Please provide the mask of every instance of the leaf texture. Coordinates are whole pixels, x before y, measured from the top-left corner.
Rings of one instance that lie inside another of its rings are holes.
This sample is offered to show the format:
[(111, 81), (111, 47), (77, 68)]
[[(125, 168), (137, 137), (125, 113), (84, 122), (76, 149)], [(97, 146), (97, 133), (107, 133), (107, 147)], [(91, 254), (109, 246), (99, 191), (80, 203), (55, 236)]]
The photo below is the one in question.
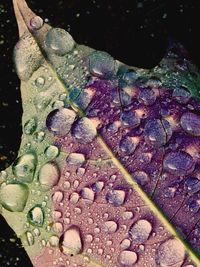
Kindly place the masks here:
[(165, 57), (158, 66), (151, 70), (138, 69), (124, 65), (105, 52), (99, 51), (77, 44), (64, 29), (52, 28), (30, 10), (24, 0), (13, 0), (19, 31), (20, 39), (15, 48), (14, 56), (17, 73), (21, 81), (21, 90), (23, 106), (23, 135), (17, 160), (1, 174), (0, 202), (2, 206), (2, 214), (21, 239), (35, 267), (62, 266), (134, 266), (141, 267), (166, 266), (179, 267), (200, 266), (199, 256), (200, 234), (199, 214), (200, 200), (200, 133), (199, 72), (192, 64), (182, 46), (178, 44), (171, 45)]

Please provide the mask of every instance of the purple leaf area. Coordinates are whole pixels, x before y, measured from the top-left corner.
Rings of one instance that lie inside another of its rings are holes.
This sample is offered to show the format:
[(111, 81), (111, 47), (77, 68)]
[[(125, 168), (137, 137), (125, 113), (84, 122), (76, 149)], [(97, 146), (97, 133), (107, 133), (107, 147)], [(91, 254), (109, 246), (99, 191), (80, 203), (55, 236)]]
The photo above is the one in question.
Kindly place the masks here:
[(0, 175), (0, 200), (3, 216), (20, 237), (35, 267), (55, 266), (60, 267), (96, 266), (117, 267), (134, 266), (139, 267), (184, 267), (199, 266), (200, 226), (199, 222), (200, 204), (200, 108), (197, 91), (197, 81), (192, 79), (186, 65), (193, 66), (180, 51), (176, 53), (171, 49), (159, 65), (151, 70), (138, 69), (124, 65), (105, 52), (96, 51), (91, 48), (76, 44), (71, 35), (63, 29), (53, 28), (45, 23), (28, 8), (24, 0), (14, 0), (14, 6), (20, 33), (20, 39), (15, 48), (14, 55), (17, 74), (21, 80), (21, 89), (24, 114), (22, 119), (23, 131), (22, 141), (17, 160)]

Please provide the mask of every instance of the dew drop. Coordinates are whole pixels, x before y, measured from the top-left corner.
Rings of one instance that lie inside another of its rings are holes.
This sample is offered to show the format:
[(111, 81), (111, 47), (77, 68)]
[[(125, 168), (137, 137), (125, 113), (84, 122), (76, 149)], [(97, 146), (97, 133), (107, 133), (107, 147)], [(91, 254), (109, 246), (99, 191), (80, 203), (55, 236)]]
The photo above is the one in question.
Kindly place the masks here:
[(54, 163), (46, 163), (46, 164), (42, 166), (39, 172), (39, 181), (43, 187), (47, 189), (47, 190), (51, 188), (58, 183), (60, 177), (60, 173), (58, 168), (56, 164)]
[(131, 266), (135, 264), (137, 260), (137, 258), (138, 258), (136, 253), (132, 251), (125, 250), (121, 252), (119, 256), (119, 260), (120, 264), (124, 265), (125, 266)]
[(150, 234), (152, 230), (152, 226), (150, 222), (144, 219), (140, 219), (142, 220), (139, 220), (131, 226), (130, 230), (129, 231), (130, 236), (133, 243), (139, 244), (143, 243), (148, 239)]
[(95, 193), (99, 193), (103, 188), (104, 186), (104, 182), (102, 181), (98, 181), (92, 185), (92, 189)]
[(45, 78), (42, 76), (38, 77), (35, 81), (35, 86), (40, 89), (44, 87), (45, 83)]
[(52, 247), (58, 247), (59, 243), (59, 238), (58, 237), (54, 235), (55, 236), (51, 236), (50, 239), (50, 243)]
[(187, 112), (183, 114), (180, 120), (181, 127), (182, 127), (184, 131), (191, 135), (196, 136), (200, 136), (200, 116), (190, 112)]
[(89, 56), (89, 68), (92, 75), (102, 78), (109, 78), (114, 75), (116, 74), (116, 63), (115, 61), (108, 53), (100, 51), (93, 51)]
[(42, 132), (36, 132), (34, 135), (34, 140), (39, 143), (40, 143), (44, 140), (45, 136), (45, 133), (41, 131)]
[(119, 149), (122, 151), (120, 152), (127, 154), (125, 155), (129, 155), (132, 154), (135, 150), (137, 146), (138, 142), (138, 139), (136, 137), (126, 136), (122, 138), (119, 144)]
[(114, 221), (106, 221), (103, 226), (104, 231), (108, 233), (115, 233), (117, 230), (118, 226), (116, 222)]
[(124, 250), (129, 248), (131, 245), (131, 241), (129, 239), (125, 239), (121, 241), (123, 242), (120, 243), (120, 247)]
[(175, 88), (172, 95), (177, 101), (178, 102), (182, 104), (187, 104), (191, 96), (189, 92), (184, 89), (180, 88)]
[(79, 143), (83, 143), (83, 144), (92, 142), (95, 137), (96, 137), (97, 133), (96, 127), (95, 126), (93, 122), (89, 119), (85, 117), (77, 121), (76, 125), (74, 126), (73, 133), (74, 136)]
[(30, 26), (31, 30), (37, 30), (41, 29), (44, 23), (43, 19), (41, 17), (37, 16), (33, 17), (30, 21)]
[(30, 135), (34, 133), (37, 127), (37, 122), (35, 118), (33, 118), (29, 120), (25, 123), (24, 128), (24, 130), (25, 134)]
[(34, 180), (33, 179), (36, 167), (37, 162), (36, 155), (32, 153), (27, 153), (18, 158), (14, 163), (12, 167), (13, 173), (16, 177), (19, 182), (30, 183)]
[(122, 215), (122, 219), (125, 220), (129, 220), (133, 218), (133, 212), (131, 211), (124, 211)]
[(197, 178), (192, 176), (190, 177), (189, 177), (185, 180), (184, 187), (188, 192), (188, 193), (193, 194), (199, 191), (200, 191), (200, 180)]
[(176, 152), (171, 152), (166, 155), (164, 159), (163, 164), (165, 170), (172, 174), (183, 175), (190, 174), (194, 169), (195, 165), (193, 160), (191, 156), (187, 153), (183, 151), (178, 151)]
[(68, 254), (72, 255), (76, 255), (82, 252), (83, 246), (81, 238), (80, 231), (78, 227), (72, 226), (74, 227), (71, 227), (67, 230), (65, 232), (61, 238), (61, 249), (64, 254), (68, 255)]
[(60, 203), (63, 199), (64, 197), (63, 192), (59, 191), (57, 191), (53, 194), (52, 199), (54, 203)]
[(68, 157), (67, 158), (67, 163), (73, 165), (80, 166), (85, 163), (85, 156), (83, 154), (79, 153), (70, 153)]
[(93, 203), (95, 195), (93, 190), (90, 188), (86, 187), (82, 189), (81, 194), (82, 198), (90, 203)]
[(123, 204), (125, 200), (125, 191), (121, 190), (110, 190), (106, 195), (106, 199), (108, 203), (113, 204), (115, 206), (119, 206)]
[(79, 169), (78, 167), (76, 174), (78, 175), (76, 176), (82, 177), (85, 173), (85, 168), (80, 167)]
[(80, 197), (80, 196), (77, 192), (73, 192), (70, 196), (70, 199), (69, 199), (72, 204), (76, 204), (78, 201)]
[(71, 51), (74, 47), (75, 43), (72, 37), (69, 33), (64, 30), (60, 28), (54, 28), (50, 29), (45, 38), (45, 44), (47, 48), (47, 50), (49, 50), (54, 53), (60, 56), (62, 56), (66, 54)]
[(200, 207), (200, 200), (199, 199), (197, 200), (193, 200), (189, 203), (189, 207), (188, 205), (190, 211), (194, 213), (197, 213), (199, 211)]
[(27, 241), (29, 246), (35, 245), (34, 244), (34, 237), (31, 232), (26, 232)]
[(53, 230), (57, 233), (62, 233), (63, 231), (63, 227), (62, 223), (58, 222), (57, 222), (53, 224)]
[(45, 150), (45, 154), (47, 158), (51, 160), (56, 158), (58, 156), (59, 152), (59, 151), (58, 147), (52, 145), (48, 146)]
[(43, 226), (44, 220), (44, 213), (42, 209), (39, 205), (37, 205), (31, 209), (28, 213), (27, 216), (29, 223), (33, 224), (31, 225), (39, 226), (39, 227)]
[(60, 108), (62, 109), (57, 109), (51, 112), (48, 116), (46, 122), (47, 128), (48, 126), (49, 131), (53, 132), (54, 134), (60, 136), (64, 136), (68, 134), (75, 119), (76, 115), (76, 113), (72, 110), (65, 108)]
[(122, 112), (121, 116), (121, 120), (124, 126), (129, 126), (133, 128), (135, 128), (139, 126), (140, 124), (140, 119), (136, 112), (131, 110), (130, 111), (126, 111)]
[(156, 251), (156, 264), (159, 266), (163, 266), (161, 267), (168, 266), (178, 267), (182, 266), (182, 264), (184, 260), (185, 255), (185, 251), (183, 246), (180, 241), (179, 241), (175, 239), (170, 239), (160, 244)]
[(135, 171), (132, 175), (133, 179), (137, 181), (138, 184), (143, 185), (147, 184), (150, 180), (149, 176), (146, 172), (142, 171)]
[(156, 97), (155, 93), (152, 89), (148, 88), (143, 88), (145, 89), (140, 89), (138, 97), (138, 100), (139, 102), (144, 104), (145, 105), (150, 106), (150, 105), (154, 104), (155, 100), (156, 102)]
[(26, 185), (18, 184), (10, 184), (2, 186), (1, 185), (0, 192), (0, 202), (4, 208), (10, 211), (15, 212), (21, 212), (24, 210), (28, 197), (29, 191), (27, 186)]

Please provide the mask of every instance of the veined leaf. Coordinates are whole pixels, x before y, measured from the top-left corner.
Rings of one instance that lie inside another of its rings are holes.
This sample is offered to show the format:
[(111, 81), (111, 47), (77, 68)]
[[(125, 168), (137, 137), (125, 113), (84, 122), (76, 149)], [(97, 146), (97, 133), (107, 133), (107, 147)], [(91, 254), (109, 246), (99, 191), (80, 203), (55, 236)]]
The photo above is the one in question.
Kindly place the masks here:
[(8, 169), (1, 173), (0, 201), (2, 206), (2, 214), (21, 239), (34, 265), (39, 267), (52, 266), (139, 266), (174, 266), (200, 266), (198, 247), (200, 243), (199, 237), (200, 227), (199, 222), (200, 156), (199, 73), (185, 55), (181, 46), (175, 45), (170, 49), (160, 65), (152, 70), (137, 69), (123, 64), (115, 60), (107, 53), (76, 44), (72, 37), (64, 29), (53, 28), (45, 23), (29, 9), (24, 0), (13, 0), (19, 28), (20, 39), (15, 48), (14, 55), (16, 69), (21, 82), (21, 90), (23, 106), (23, 135), (17, 160)]

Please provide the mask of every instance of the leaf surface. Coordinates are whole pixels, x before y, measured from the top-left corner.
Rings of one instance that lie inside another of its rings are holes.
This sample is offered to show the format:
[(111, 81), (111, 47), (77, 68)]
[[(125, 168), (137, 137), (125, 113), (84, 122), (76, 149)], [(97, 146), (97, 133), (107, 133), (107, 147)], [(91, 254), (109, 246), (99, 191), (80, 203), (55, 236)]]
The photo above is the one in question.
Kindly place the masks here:
[(0, 201), (2, 205), (2, 214), (21, 239), (34, 265), (39, 267), (52, 266), (149, 266), (199, 266), (199, 226), (200, 156), (199, 73), (189, 60), (182, 46), (178, 44), (173, 44), (160, 64), (150, 71), (127, 66), (115, 60), (107, 53), (76, 44), (72, 37), (65, 31), (48, 25), (30, 10), (24, 0), (13, 0), (19, 31), (20, 39), (15, 48), (14, 56), (17, 73), (21, 81), (21, 90), (23, 106), (23, 135), (17, 160), (1, 176)]

